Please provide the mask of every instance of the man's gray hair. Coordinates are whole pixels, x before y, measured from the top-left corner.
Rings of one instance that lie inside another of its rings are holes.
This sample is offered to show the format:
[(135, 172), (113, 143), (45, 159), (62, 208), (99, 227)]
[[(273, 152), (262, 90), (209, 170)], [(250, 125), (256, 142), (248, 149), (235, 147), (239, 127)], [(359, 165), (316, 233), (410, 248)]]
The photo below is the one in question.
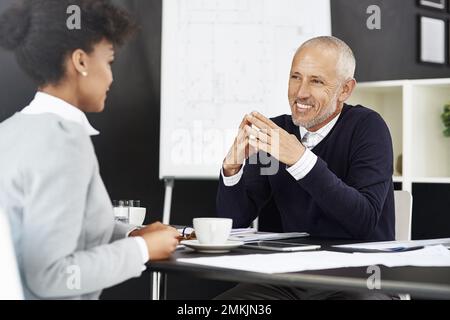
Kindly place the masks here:
[(353, 52), (351, 48), (343, 41), (335, 37), (331, 36), (320, 36), (309, 40), (302, 44), (297, 53), (303, 49), (307, 47), (316, 45), (334, 49), (339, 52), (339, 59), (337, 64), (338, 68), (338, 74), (342, 79), (344, 81), (349, 80), (354, 78), (356, 66), (356, 60)]

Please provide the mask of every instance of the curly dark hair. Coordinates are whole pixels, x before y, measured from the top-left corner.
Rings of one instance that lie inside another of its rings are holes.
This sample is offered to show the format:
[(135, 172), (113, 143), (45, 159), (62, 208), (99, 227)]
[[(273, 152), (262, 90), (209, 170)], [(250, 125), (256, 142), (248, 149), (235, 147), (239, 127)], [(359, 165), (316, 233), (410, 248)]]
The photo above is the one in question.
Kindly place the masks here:
[[(65, 76), (65, 68), (64, 63), (67, 56), (77, 49), (81, 49), (90, 54), (93, 50), (95, 45), (105, 39), (116, 46), (122, 45), (128, 37), (135, 32), (136, 26), (127, 12), (113, 5), (108, 0), (22, 0), (4, 12), (0, 17), (0, 47), (14, 51), (18, 62), (22, 69), (40, 86), (50, 84), (57, 84)], [(67, 26), (67, 19), (71, 16), (67, 12), (68, 6), (77, 5), (81, 10), (81, 29), (70, 30)]]

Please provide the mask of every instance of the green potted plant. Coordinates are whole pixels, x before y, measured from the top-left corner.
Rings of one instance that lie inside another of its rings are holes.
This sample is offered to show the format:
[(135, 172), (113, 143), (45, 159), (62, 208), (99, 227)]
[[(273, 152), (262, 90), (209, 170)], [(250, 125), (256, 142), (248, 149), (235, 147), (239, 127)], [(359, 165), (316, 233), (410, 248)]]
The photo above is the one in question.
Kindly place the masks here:
[(441, 116), (443, 122), (446, 129), (444, 132), (444, 134), (446, 137), (450, 137), (450, 103), (446, 105), (445, 104), (443, 113)]

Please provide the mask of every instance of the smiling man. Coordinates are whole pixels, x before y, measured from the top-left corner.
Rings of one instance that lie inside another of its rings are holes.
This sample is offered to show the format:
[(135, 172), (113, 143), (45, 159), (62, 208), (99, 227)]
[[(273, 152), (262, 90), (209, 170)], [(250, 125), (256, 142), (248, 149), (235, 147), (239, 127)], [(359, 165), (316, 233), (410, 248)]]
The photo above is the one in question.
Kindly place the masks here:
[[(284, 232), (307, 232), (316, 237), (358, 240), (382, 241), (393, 240), (395, 227), (393, 181), (393, 159), (392, 142), (388, 128), (379, 114), (362, 106), (352, 106), (345, 104), (357, 84), (354, 78), (356, 62), (351, 49), (342, 41), (334, 37), (318, 37), (308, 41), (299, 48), (294, 57), (290, 74), (288, 97), (292, 115), (284, 115), (270, 120), (256, 112), (245, 116), (239, 128), (239, 134), (224, 161), (217, 197), (217, 211), (219, 216), (234, 219), (234, 227), (248, 227), (269, 200), (273, 199), (279, 211)], [(225, 297), (264, 298), (276, 296), (286, 298), (311, 298), (312, 292), (303, 290), (287, 290), (265, 286), (252, 286), (251, 290), (233, 289)], [(280, 165), (278, 171), (271, 175), (261, 174), (264, 167), (258, 159), (266, 153), (270, 154), (271, 161), (278, 161)], [(345, 293), (328, 292), (315, 296), (322, 298), (367, 298), (367, 296)]]

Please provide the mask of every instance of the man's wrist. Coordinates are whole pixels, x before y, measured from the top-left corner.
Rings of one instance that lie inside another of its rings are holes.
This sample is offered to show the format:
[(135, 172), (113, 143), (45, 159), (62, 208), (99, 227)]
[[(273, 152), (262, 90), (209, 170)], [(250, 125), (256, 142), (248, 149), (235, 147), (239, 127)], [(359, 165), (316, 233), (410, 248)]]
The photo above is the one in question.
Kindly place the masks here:
[(295, 159), (290, 163), (286, 163), (286, 164), (288, 168), (293, 166), (301, 160), (304, 155), (306, 151), (306, 149), (303, 145), (302, 148), (299, 152), (299, 153), (296, 157), (292, 158)]
[(223, 167), (223, 173), (225, 177), (231, 177), (237, 174), (241, 170), (242, 166), (242, 164), (240, 165), (230, 165), (224, 164)]
[(297, 181), (301, 180), (307, 176), (311, 171), (317, 162), (318, 158), (313, 152), (308, 149), (305, 149), (305, 151), (301, 158), (299, 159), (297, 163), (290, 167), (285, 168)]

